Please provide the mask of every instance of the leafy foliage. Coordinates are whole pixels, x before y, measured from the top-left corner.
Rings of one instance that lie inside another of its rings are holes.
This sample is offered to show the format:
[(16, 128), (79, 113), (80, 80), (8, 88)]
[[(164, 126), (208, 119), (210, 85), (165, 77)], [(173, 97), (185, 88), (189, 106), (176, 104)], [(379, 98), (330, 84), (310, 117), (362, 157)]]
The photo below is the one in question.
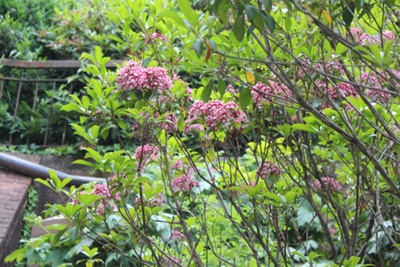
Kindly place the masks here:
[[(85, 157), (75, 163), (91, 166), (107, 177), (103, 183), (65, 189), (66, 181), (60, 181), (53, 172), (49, 179), (40, 181), (58, 192), (63, 192), (71, 198), (65, 205), (50, 205), (45, 216), (63, 215), (70, 224), (55, 227), (59, 233), (45, 235), (10, 255), (9, 260), (27, 258), (32, 263), (59, 265), (100, 264), (107, 266), (288, 266), (387, 266), (399, 264), (399, 172), (398, 150), (400, 142), (398, 93), (400, 73), (398, 69), (398, 36), (395, 14), (399, 1), (346, 2), (234, 1), (196, 2), (196, 10), (186, 1), (169, 2), (141, 1), (117, 9), (119, 16), (108, 15), (120, 29), (121, 42), (130, 47), (131, 59), (115, 73), (106, 69), (107, 56), (98, 45), (92, 53), (83, 53), (80, 59), (89, 61), (84, 70), (88, 75), (84, 96), (71, 95), (71, 101), (62, 109), (79, 114), (80, 122), (71, 125), (76, 134), (86, 140)], [(121, 148), (104, 151), (96, 146), (113, 134)], [(196, 77), (190, 85), (188, 77)]]

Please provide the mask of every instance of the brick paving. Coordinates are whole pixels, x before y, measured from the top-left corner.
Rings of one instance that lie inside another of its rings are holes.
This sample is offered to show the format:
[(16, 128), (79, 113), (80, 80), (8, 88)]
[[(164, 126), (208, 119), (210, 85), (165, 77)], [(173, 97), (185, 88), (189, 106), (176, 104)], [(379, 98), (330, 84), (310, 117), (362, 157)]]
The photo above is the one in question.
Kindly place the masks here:
[(28, 189), (32, 181), (32, 178), (6, 171), (0, 169), (0, 266), (7, 266), (4, 262), (4, 258), (11, 252), (18, 247), (19, 238), (21, 229), (22, 220), (27, 198)]

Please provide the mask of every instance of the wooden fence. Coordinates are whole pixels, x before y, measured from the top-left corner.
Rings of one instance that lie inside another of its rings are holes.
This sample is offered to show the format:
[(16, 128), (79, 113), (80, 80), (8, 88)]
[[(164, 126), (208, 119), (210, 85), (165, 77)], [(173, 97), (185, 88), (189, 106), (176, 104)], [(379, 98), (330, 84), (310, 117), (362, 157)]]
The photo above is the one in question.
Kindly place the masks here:
[[(0, 63), (0, 145), (30, 145), (34, 136), (36, 146), (51, 146), (64, 145), (67, 138), (68, 120), (54, 122), (53, 118), (54, 110), (53, 106), (57, 100), (54, 95), (62, 88), (70, 93), (77, 89), (76, 87), (77, 83), (73, 82), (68, 83), (68, 76), (75, 75), (82, 65), (80, 61), (74, 60), (31, 61), (12, 60), (3, 58)], [(44, 98), (48, 99), (47, 110), (45, 116), (47, 121), (40, 133), (30, 133), (31, 128), (35, 127), (33, 117), (38, 115), (38, 102)], [(17, 124), (22, 122), (19, 115), (22, 103), (25, 107), (23, 124), (26, 130), (19, 133), (16, 129)], [(123, 60), (112, 60), (107, 63), (107, 67), (111, 69), (116, 68), (115, 63), (122, 64)], [(52, 78), (46, 78), (46, 74), (53, 72), (60, 72), (62, 77)], [(57, 142), (49, 142), (49, 135), (56, 132), (58, 133)], [(12, 73), (18, 73), (18, 77), (10, 77)], [(33, 78), (35, 70), (39, 78)], [(31, 114), (26, 114), (27, 108)]]

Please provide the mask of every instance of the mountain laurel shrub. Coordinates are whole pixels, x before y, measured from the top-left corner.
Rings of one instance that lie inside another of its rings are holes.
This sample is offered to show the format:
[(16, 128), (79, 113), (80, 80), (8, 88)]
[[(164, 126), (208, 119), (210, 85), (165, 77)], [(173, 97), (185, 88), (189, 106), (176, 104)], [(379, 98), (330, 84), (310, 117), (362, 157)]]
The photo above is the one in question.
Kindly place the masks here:
[[(69, 180), (60, 181), (53, 172), (48, 180), (38, 180), (71, 198), (68, 203), (49, 206), (44, 216), (61, 215), (71, 223), (49, 227), (59, 231), (26, 241), (26, 245), (9, 256), (9, 261), (27, 258), (29, 263), (57, 266), (394, 266), (400, 265), (399, 206), (400, 187), (399, 164), (400, 133), (399, 116), (399, 30), (397, 12), (399, 1), (256, 1), (219, 0), (201, 5), (202, 10), (192, 8), (189, 1), (133, 1), (118, 8), (119, 14), (108, 14), (120, 28), (122, 42), (131, 48), (131, 59), (114, 72), (105, 69), (108, 59), (97, 46), (93, 54), (82, 53), (81, 60), (88, 62), (84, 71), (89, 74), (84, 96), (71, 95), (71, 102), (62, 109), (80, 114), (80, 123), (71, 125), (77, 135), (84, 138), (86, 157), (74, 163), (91, 166), (104, 174), (105, 182), (64, 189)], [(116, 136), (122, 150), (103, 150), (97, 144), (111, 135)], [(138, 146), (126, 146), (133, 139)]]

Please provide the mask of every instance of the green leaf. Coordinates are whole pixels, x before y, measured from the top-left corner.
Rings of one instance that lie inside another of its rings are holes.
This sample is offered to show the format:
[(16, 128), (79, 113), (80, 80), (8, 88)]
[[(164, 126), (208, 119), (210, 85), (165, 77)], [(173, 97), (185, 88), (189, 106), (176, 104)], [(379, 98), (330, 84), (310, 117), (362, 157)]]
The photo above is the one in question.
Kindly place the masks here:
[(88, 59), (92, 62), (90, 63), (96, 64), (96, 60), (94, 56), (93, 58), (93, 55), (83, 52), (80, 58), (81, 59)]
[(336, 46), (335, 53), (336, 55), (340, 55), (348, 51), (348, 48), (344, 45), (342, 43), (338, 43)]
[[(83, 236), (79, 243), (75, 245), (75, 246), (70, 249), (69, 250), (66, 256), (68, 258), (69, 258), (81, 252), (83, 246), (90, 246), (92, 245), (94, 241), (93, 239), (86, 236)], [(98, 233), (101, 234), (103, 233)]]
[(284, 23), (285, 27), (285, 30), (288, 32), (292, 31), (291, 30), (292, 24), (292, 20), (290, 16), (286, 16), (285, 19), (285, 25)]
[(57, 174), (55, 170), (49, 169), (49, 173), (51, 180), (52, 183), (54, 187), (58, 190), (60, 190), (62, 188), (61, 185), (61, 180), (59, 179)]
[(87, 246), (82, 246), (83, 253), (82, 251), (82, 253), (89, 257), (91, 260), (97, 253), (98, 255), (98, 249), (99, 248), (95, 247), (92, 249), (91, 249)]
[(347, 27), (351, 27), (350, 26), (353, 20), (354, 16), (355, 6), (354, 2), (349, 2), (347, 6), (343, 6), (343, 12), (342, 16), (343, 20), (345, 23)]
[(205, 43), (203, 38), (200, 38), (195, 41), (193, 45), (193, 49), (194, 49), (196, 53), (198, 58), (200, 58), (205, 48)]
[(386, 1), (383, 1), (387, 3), (389, 7), (393, 7), (391, 6), (395, 5), (396, 0), (384, 0)]
[(277, 127), (281, 132), (285, 138), (287, 137), (291, 134), (292, 130), (291, 125), (289, 124), (285, 124), (281, 125), (278, 125)]
[(248, 188), (251, 186), (246, 186), (247, 185), (243, 186), (231, 186), (229, 189), (232, 191), (236, 191), (246, 194), (248, 192)]
[(94, 145), (94, 143), (91, 137), (86, 131), (83, 127), (78, 124), (71, 124), (71, 125), (75, 130), (75, 134), (76, 134), (82, 137), (88, 141), (89, 143)]
[(278, 204), (283, 202), (282, 198), (278, 195), (274, 193), (270, 192), (266, 192), (262, 194), (264, 195), (262, 196), (265, 196), (270, 199), (274, 201), (274, 202)]
[(90, 129), (89, 127), (89, 134), (93, 140), (97, 139), (99, 132), (100, 128), (101, 127), (97, 125), (93, 125)]
[(48, 255), (45, 260), (44, 263), (47, 266), (49, 266), (49, 263), (52, 263), (51, 267), (56, 267), (60, 266), (63, 261), (63, 260), (65, 257), (66, 253), (68, 250), (67, 248), (53, 247)]
[(252, 100), (252, 96), (251, 91), (247, 86), (240, 91), (239, 98), (239, 106), (243, 109), (244, 109), (250, 104)]
[(359, 261), (360, 261), (360, 257), (353, 256), (349, 259), (344, 261), (343, 264), (344, 267), (356, 267)]
[(97, 166), (92, 162), (87, 161), (85, 160), (80, 159), (73, 161), (72, 164), (78, 164), (88, 166), (93, 167)]
[(82, 105), (85, 110), (88, 110), (90, 106), (90, 100), (88, 96), (84, 95), (82, 98)]
[(319, 222), (318, 218), (315, 218), (315, 213), (314, 213), (312, 208), (308, 201), (307, 200), (302, 203), (302, 205), (298, 208), (297, 213), (297, 219), (296, 217), (297, 222), (300, 227), (311, 224), (313, 220), (313, 222), (317, 223)]
[(35, 181), (36, 182), (40, 183), (50, 188), (52, 188), (49, 182), (46, 180), (40, 178), (36, 178)]
[(308, 132), (315, 133), (317, 132), (316, 129), (309, 125), (300, 123), (297, 123), (292, 125), (292, 130), (293, 132), (297, 130), (307, 131)]
[(184, 0), (178, 0), (178, 4), (179, 8), (184, 15), (186, 19), (194, 25), (198, 20), (198, 16), (192, 8), (190, 4), (190, 1)]
[(100, 199), (102, 198), (102, 197), (98, 195), (88, 194), (79, 194), (77, 198), (84, 206), (88, 206)]
[(392, 63), (394, 60), (393, 56), (391, 54), (393, 50), (393, 40), (389, 40), (384, 43), (383, 59), (383, 64), (385, 67), (389, 67)]
[(61, 111), (62, 110), (69, 112), (72, 111), (76, 111), (80, 113), (84, 113), (84, 109), (80, 107), (77, 103), (72, 102), (72, 103), (67, 104), (61, 107)]
[(60, 185), (61, 188), (64, 188), (71, 180), (72, 182), (72, 178), (67, 178), (63, 179)]
[(287, 203), (293, 203), (296, 198), (297, 194), (297, 193), (293, 191), (290, 191), (285, 194), (285, 198)]
[(95, 46), (95, 56), (97, 63), (100, 63), (103, 56), (103, 54), (100, 47), (99, 46)]
[(103, 159), (99, 152), (98, 152), (95, 150), (91, 148), (85, 148), (85, 150), (89, 153), (86, 153), (85, 158), (90, 158), (94, 159), (97, 163), (103, 163)]
[(263, 18), (267, 26), (271, 33), (273, 33), (274, 32), (276, 23), (274, 19), (271, 15), (267, 14), (263, 16)]
[(257, 267), (258, 266), (257, 263), (256, 259), (253, 257), (251, 257), (249, 263), (249, 265), (247, 266), (252, 267)]
[(233, 31), (237, 40), (241, 43), (244, 37), (245, 31), (245, 24), (244, 17), (245, 16), (241, 15), (237, 17), (233, 25)]
[(178, 129), (181, 133), (184, 129), (185, 127), (185, 120), (183, 116), (180, 116), (178, 120)]
[(163, 18), (169, 18), (173, 20), (179, 25), (183, 27), (187, 27), (186, 26), (183, 20), (178, 14), (177, 12), (169, 11), (166, 9), (165, 9), (161, 11), (160, 12), (158, 16), (158, 17)]
[(26, 251), (27, 251), (28, 247), (22, 247), (24, 248), (20, 248), (14, 251), (6, 257), (4, 261), (7, 263), (15, 261), (17, 262), (21, 262)]
[(312, 251), (310, 252), (308, 258), (309, 256), (309, 261), (312, 262), (317, 256), (318, 258), (318, 254), (316, 252)]
[(226, 85), (224, 80), (223, 79), (219, 79), (218, 82), (218, 91), (221, 95), (222, 97), (224, 94), (226, 89)]
[(268, 13), (271, 12), (272, 8), (272, 1), (270, 0), (263, 0), (263, 5), (264, 3), (265, 8)]
[(264, 20), (262, 16), (259, 12), (256, 12), (254, 15), (252, 22), (253, 24), (260, 32), (264, 32), (265, 27), (264, 22)]
[(208, 102), (210, 98), (214, 83), (214, 80), (211, 80), (205, 87), (202, 93), (202, 101), (204, 102)]
[(253, 18), (256, 12), (256, 10), (254, 6), (250, 4), (246, 4), (245, 7), (245, 11), (247, 15), (248, 20), (251, 20), (249, 21), (253, 20)]

